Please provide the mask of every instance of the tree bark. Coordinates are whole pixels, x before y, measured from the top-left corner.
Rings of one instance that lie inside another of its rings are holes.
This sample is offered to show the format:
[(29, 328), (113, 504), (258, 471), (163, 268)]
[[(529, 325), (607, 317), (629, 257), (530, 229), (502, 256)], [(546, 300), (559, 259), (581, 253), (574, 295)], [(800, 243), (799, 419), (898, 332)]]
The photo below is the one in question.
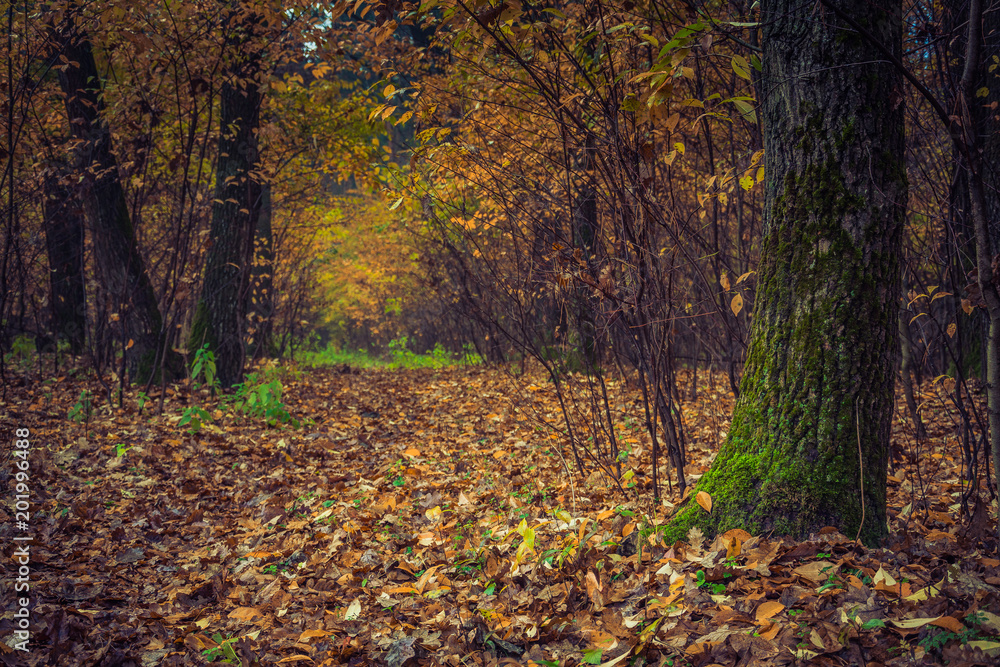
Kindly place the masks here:
[(240, 23), (241, 40), (235, 46), (234, 61), (229, 67), (226, 80), (221, 89), (220, 134), (217, 163), (215, 197), (201, 298), (196, 309), (189, 346), (193, 352), (206, 344), (215, 356), (217, 377), (221, 386), (229, 387), (242, 381), (245, 358), (246, 300), (253, 249), (254, 230), (257, 223), (261, 194), (261, 182), (254, 172), (258, 164), (257, 136), (262, 98), (258, 83), (259, 55), (239, 53), (252, 32), (254, 16), (250, 15)]
[(94, 252), (101, 284), (122, 323), (127, 371), (132, 381), (145, 383), (154, 373), (161, 341), (162, 321), (154, 291), (136, 241), (112, 145), (111, 132), (103, 120), (104, 108), (100, 79), (91, 45), (83, 31), (74, 25), (69, 17), (56, 30), (56, 35), (68, 63), (58, 72), (72, 131), (78, 143), (79, 169), (89, 180), (89, 203), (92, 210)]
[[(695, 488), (713, 497), (711, 513), (692, 501), (684, 503), (669, 525), (668, 536), (680, 538), (697, 525), (708, 535), (734, 528), (802, 537), (829, 525), (874, 545), (886, 535), (886, 479), (896, 354), (900, 243), (907, 193), (903, 136), (903, 79), (877, 48), (823, 6), (780, 0), (765, 0), (762, 6), (764, 65), (760, 94), (766, 158), (765, 225), (750, 345), (730, 432), (714, 463)], [(901, 5), (890, 1), (835, 0), (832, 4), (860, 21), (898, 56), (901, 52)]]
[(86, 322), (86, 301), (84, 259), (84, 241), (85, 219), (81, 204), (72, 191), (62, 180), (64, 175), (57, 167), (45, 175), (44, 181), (43, 224), (49, 268), (50, 298), (53, 331), (57, 337), (67, 341), (73, 355), (81, 354), (85, 348)]

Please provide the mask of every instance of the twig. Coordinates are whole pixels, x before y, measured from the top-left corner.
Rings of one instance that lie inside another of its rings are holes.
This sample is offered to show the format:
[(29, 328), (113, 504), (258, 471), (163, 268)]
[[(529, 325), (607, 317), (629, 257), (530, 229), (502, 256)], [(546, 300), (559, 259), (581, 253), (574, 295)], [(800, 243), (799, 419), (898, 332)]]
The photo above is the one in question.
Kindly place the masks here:
[(859, 455), (861, 498), (862, 515), (855, 541), (858, 543), (865, 519), (865, 510), (866, 512), (865, 500), (863, 458), (860, 434), (860, 428), (858, 404), (859, 397), (856, 397), (855, 407), (856, 417), (856, 424), (857, 440)]

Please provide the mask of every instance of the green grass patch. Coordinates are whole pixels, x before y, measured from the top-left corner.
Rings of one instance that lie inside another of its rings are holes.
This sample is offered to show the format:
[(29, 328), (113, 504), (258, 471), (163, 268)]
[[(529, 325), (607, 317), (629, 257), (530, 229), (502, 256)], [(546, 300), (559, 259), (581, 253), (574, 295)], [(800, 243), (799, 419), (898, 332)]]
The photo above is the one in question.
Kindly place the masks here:
[(325, 349), (299, 352), (295, 357), (298, 362), (314, 367), (345, 365), (360, 368), (408, 369), (423, 368), (440, 368), (458, 365), (476, 365), (482, 363), (479, 356), (468, 344), (462, 354), (449, 351), (439, 344), (423, 353), (418, 353), (411, 351), (406, 337), (401, 337), (389, 342), (387, 350), (380, 354), (364, 350), (352, 350), (340, 349), (329, 343)]

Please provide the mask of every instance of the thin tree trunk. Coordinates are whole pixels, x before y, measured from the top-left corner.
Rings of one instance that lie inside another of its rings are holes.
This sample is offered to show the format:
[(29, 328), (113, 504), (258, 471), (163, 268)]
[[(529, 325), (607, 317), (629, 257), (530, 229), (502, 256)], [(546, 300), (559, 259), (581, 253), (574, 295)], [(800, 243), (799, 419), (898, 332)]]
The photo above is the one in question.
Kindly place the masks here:
[[(991, 117), (975, 122), (974, 117), (983, 101), (976, 98), (977, 83), (984, 75), (988, 65), (985, 61), (983, 48), (984, 27), (992, 45), (996, 42), (1000, 20), (993, 11), (985, 22), (981, 0), (971, 0), (970, 5), (964, 70), (959, 87), (958, 110), (962, 121), (951, 126), (953, 139), (969, 167), (968, 187), (971, 216), (976, 235), (976, 256), (978, 287), (989, 318), (989, 328), (987, 336), (986, 371), (987, 420), (995, 476), (1000, 467), (1000, 289), (997, 284), (998, 276), (994, 275), (993, 264), (997, 255), (992, 243), (993, 237), (998, 234), (988, 218), (997, 202), (996, 196), (987, 197), (987, 170), (992, 173), (993, 165), (987, 165), (983, 155), (992, 145), (982, 139), (981, 131), (996, 126)], [(996, 46), (992, 46), (985, 53), (992, 53)], [(1000, 486), (1000, 475), (996, 475), (996, 483)], [(996, 150), (995, 140), (992, 149)]]
[[(221, 90), (220, 133), (216, 174), (216, 184), (210, 232), (210, 245), (207, 255), (201, 298), (196, 309), (189, 346), (189, 350), (196, 350), (207, 344), (215, 356), (217, 377), (221, 386), (229, 387), (242, 381), (245, 356), (244, 348), (246, 300), (252, 258), (254, 230), (257, 224), (261, 195), (261, 182), (254, 172), (258, 165), (257, 130), (259, 126), (262, 97), (257, 79), (260, 63), (258, 53), (240, 54), (230, 67)], [(247, 45), (253, 32), (255, 18), (251, 15), (242, 22), (243, 39), (232, 47), (237, 50)]]

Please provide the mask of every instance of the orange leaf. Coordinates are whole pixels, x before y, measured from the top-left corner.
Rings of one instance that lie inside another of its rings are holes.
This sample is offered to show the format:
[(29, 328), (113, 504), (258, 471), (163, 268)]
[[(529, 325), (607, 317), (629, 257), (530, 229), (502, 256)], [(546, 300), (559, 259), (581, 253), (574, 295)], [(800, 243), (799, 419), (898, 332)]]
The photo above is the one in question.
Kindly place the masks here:
[(427, 569), (420, 577), (416, 583), (415, 587), (418, 593), (422, 594), (434, 572), (441, 567), (440, 564)]
[(953, 617), (949, 616), (942, 616), (934, 620), (930, 621), (929, 625), (932, 625), (946, 629), (956, 634), (960, 634), (964, 632), (965, 628), (962, 623)]
[(696, 501), (705, 511), (710, 513), (712, 509), (713, 502), (710, 494), (704, 491), (699, 491), (696, 495)]
[(255, 608), (251, 607), (238, 607), (227, 616), (230, 618), (242, 621), (251, 621), (257, 616), (263, 616), (262, 612)]
[(421, 454), (420, 450), (412, 447), (405, 450), (402, 454), (409, 458), (417, 457)]
[(609, 509), (602, 512), (596, 517), (596, 521), (602, 521), (614, 515), (615, 511), (614, 509)]
[(785, 606), (781, 603), (777, 601), (771, 600), (763, 603), (757, 607), (755, 614), (756, 621), (760, 624), (769, 619), (778, 613), (784, 610)]

